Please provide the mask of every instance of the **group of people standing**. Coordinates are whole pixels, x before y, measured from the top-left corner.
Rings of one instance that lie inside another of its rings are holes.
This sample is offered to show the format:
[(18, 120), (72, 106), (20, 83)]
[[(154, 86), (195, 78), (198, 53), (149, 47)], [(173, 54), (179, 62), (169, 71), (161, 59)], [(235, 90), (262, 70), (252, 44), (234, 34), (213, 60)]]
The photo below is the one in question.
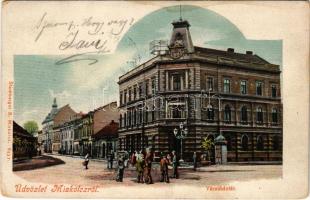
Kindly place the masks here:
[[(131, 156), (130, 162), (132, 166), (136, 167), (137, 175), (137, 182), (140, 183), (152, 184), (153, 182), (152, 176), (151, 173), (152, 167), (152, 163), (154, 158), (153, 153), (149, 151), (145, 153), (144, 154), (141, 150), (140, 152), (133, 152)], [(171, 163), (172, 164), (173, 170), (173, 178), (178, 178), (178, 162), (177, 157), (175, 151), (173, 151), (171, 156), (170, 154), (164, 155), (166, 154), (161, 153), (160, 162), (160, 168), (161, 176), (160, 181), (163, 182), (169, 183), (169, 178), (168, 167)]]
[[(134, 151), (129, 158), (127, 151), (123, 154), (119, 154), (117, 160), (117, 171), (116, 182), (123, 182), (124, 170), (128, 166), (128, 160), (132, 166), (136, 168), (137, 176), (137, 182), (140, 183), (153, 184), (153, 181), (151, 173), (152, 171), (152, 163), (154, 159), (154, 155), (148, 148), (145, 153), (141, 151), (139, 152)], [(167, 154), (161, 153), (160, 156), (160, 171), (161, 173), (160, 182), (164, 182), (169, 183), (169, 166), (171, 165), (173, 170), (171, 178), (179, 179), (178, 167), (179, 163), (178, 162), (177, 156), (175, 151), (171, 151), (173, 152)], [(111, 152), (107, 157), (107, 169), (113, 169), (114, 152)], [(194, 152), (193, 157), (193, 162), (194, 170), (196, 170), (197, 165), (197, 161), (196, 152)], [(84, 163), (85, 169), (88, 169), (89, 157), (88, 152), (85, 157)]]
[(153, 153), (149, 150), (148, 149), (145, 153), (141, 151), (138, 153), (139, 152), (134, 152), (132, 153), (130, 161), (131, 165), (136, 167), (137, 175), (137, 182), (140, 183), (153, 184), (153, 181), (151, 173), (152, 168), (152, 164), (154, 157)]

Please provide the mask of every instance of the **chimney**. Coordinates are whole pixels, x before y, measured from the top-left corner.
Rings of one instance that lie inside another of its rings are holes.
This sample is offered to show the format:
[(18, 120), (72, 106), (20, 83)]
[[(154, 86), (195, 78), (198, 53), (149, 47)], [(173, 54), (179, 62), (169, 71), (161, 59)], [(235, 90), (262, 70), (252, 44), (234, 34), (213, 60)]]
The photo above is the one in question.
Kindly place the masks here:
[(249, 55), (253, 55), (253, 51), (246, 51), (246, 54)]
[(227, 52), (229, 52), (233, 53), (234, 52), (234, 48), (229, 48), (228, 47)]

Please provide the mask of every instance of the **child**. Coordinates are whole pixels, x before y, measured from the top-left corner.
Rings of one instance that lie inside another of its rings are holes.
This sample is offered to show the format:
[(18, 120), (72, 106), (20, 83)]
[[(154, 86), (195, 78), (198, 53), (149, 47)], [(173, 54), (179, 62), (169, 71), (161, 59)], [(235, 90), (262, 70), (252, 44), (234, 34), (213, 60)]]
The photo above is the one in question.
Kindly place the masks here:
[(85, 167), (86, 171), (88, 168), (89, 158), (89, 154), (87, 153), (84, 159)]

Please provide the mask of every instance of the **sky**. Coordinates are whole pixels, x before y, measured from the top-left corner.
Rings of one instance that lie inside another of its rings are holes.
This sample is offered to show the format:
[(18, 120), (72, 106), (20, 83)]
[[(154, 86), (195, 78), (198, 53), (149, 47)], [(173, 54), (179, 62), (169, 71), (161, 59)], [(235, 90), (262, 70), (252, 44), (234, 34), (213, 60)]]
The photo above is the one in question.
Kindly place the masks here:
[[(149, 51), (149, 43), (154, 40), (169, 40), (171, 35), (172, 29), (171, 22), (179, 19), (179, 6), (173, 6), (160, 9), (147, 15), (133, 25), (125, 34), (118, 44), (117, 48), (113, 54), (103, 55), (86, 55), (99, 60), (96, 64), (90, 65), (84, 61), (69, 63), (58, 65), (54, 64), (63, 56), (49, 55), (15, 55), (14, 60), (14, 78), (15, 82), (14, 95), (14, 120), (18, 123), (22, 125), (29, 120), (34, 120), (40, 125), (51, 108), (55, 96), (59, 107), (69, 104), (77, 112), (81, 111), (85, 113), (112, 101), (118, 101), (119, 95), (117, 80), (119, 76), (125, 73), (135, 66), (128, 61), (136, 60), (136, 64), (142, 63), (152, 57)], [(199, 7), (186, 5), (182, 7), (182, 18), (188, 20), (191, 25), (190, 30), (194, 45), (204, 47), (225, 50), (228, 48), (234, 48), (236, 52), (245, 53), (246, 49), (252, 51), (269, 62), (275, 64), (282, 65), (282, 40), (247, 40), (238, 28), (227, 19), (212, 11)]]

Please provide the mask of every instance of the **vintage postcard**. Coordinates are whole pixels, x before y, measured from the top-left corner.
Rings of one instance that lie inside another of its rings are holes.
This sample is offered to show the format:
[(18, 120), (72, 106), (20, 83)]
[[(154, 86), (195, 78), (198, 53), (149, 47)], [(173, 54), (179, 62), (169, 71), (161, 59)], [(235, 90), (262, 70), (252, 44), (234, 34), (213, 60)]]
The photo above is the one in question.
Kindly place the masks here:
[(4, 1), (2, 11), (1, 122), (1, 191), (4, 196), (18, 198), (51, 198), (186, 199), (252, 199), (288, 199), (304, 198), (308, 197), (309, 105), (309, 6), (307, 2), (188, 1)]

